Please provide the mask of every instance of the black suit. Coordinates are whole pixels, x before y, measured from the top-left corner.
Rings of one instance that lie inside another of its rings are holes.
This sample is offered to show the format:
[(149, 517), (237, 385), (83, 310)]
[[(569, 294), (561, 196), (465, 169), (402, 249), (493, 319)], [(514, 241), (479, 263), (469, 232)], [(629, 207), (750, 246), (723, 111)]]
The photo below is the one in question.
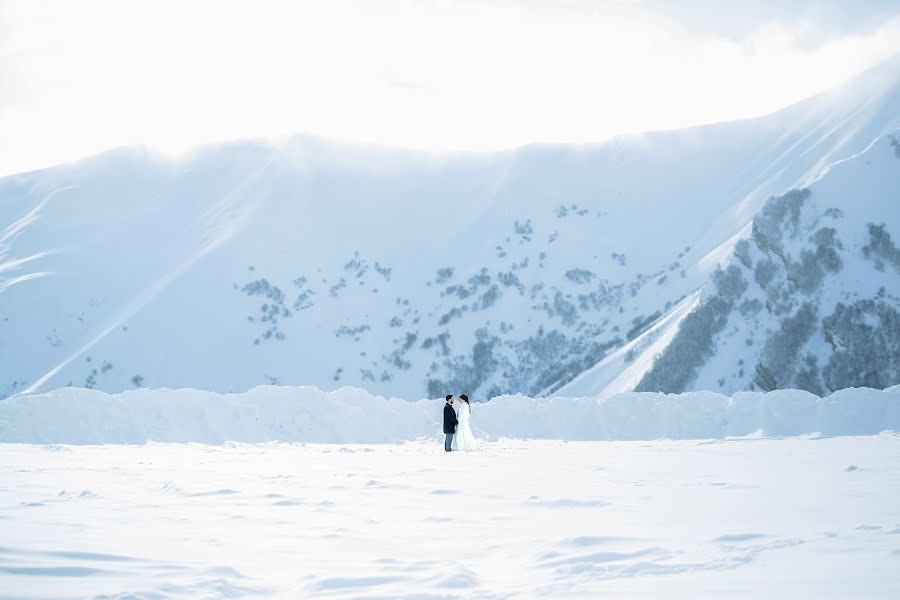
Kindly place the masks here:
[(452, 439), (456, 429), (458, 422), (456, 414), (451, 405), (445, 404), (443, 415), (443, 430), (445, 434), (445, 451), (450, 452), (451, 448)]
[(450, 434), (455, 433), (458, 422), (456, 413), (450, 404), (445, 404), (443, 415), (443, 432), (446, 434)]

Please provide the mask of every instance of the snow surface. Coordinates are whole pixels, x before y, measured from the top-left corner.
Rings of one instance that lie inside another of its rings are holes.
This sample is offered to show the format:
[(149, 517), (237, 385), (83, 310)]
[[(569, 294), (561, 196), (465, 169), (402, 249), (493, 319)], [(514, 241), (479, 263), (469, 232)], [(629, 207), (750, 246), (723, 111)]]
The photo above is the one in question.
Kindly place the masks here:
[(483, 453), (445, 454), (438, 443), (355, 445), (283, 444), (171, 444), (80, 446), (0, 444), (0, 597), (21, 599), (118, 598), (382, 598), (448, 599), (551, 598), (900, 598), (900, 436), (886, 435), (819, 439), (623, 442), (498, 441), (485, 443)]
[[(142, 389), (111, 395), (96, 390), (62, 388), (47, 394), (15, 397), (0, 401), (0, 442), (83, 444), (166, 442), (200, 442), (204, 443), (288, 441), (295, 442), (354, 443), (398, 442), (440, 437), (443, 399), (410, 401), (373, 395), (364, 390), (346, 387), (330, 393), (313, 387), (262, 386), (238, 395), (195, 390)], [(502, 437), (576, 440), (720, 439), (730, 436), (793, 436), (816, 433), (828, 436), (876, 434), (885, 430), (900, 431), (900, 386), (883, 391), (863, 388), (842, 390), (824, 398), (802, 391), (742, 392), (730, 397), (711, 392), (694, 392), (676, 395), (627, 392), (604, 398), (530, 398), (522, 396), (504, 396), (473, 405), (472, 424), (474, 433), (494, 440)]]

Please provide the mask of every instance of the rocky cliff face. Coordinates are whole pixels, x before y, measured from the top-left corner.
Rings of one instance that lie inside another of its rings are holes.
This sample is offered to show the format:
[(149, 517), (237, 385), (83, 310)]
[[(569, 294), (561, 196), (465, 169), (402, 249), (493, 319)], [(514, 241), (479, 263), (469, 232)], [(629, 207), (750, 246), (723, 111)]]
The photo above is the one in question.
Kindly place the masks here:
[(639, 390), (680, 391), (697, 387), (726, 390), (796, 388), (822, 395), (841, 388), (865, 386), (883, 388), (900, 382), (900, 251), (896, 245), (900, 231), (900, 167), (896, 135), (887, 135), (862, 154), (837, 165), (811, 186), (771, 198), (754, 219), (749, 235), (736, 242), (730, 259), (713, 274), (712, 283), (699, 306), (683, 322), (678, 332), (637, 386)]

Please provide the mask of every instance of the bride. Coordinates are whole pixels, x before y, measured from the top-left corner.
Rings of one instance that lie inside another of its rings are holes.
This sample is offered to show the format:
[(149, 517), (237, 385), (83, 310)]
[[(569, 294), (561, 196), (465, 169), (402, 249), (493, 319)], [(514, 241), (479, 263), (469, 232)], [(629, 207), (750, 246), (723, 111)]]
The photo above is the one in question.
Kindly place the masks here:
[(461, 401), (458, 416), (458, 425), (452, 441), (452, 449), (456, 451), (472, 451), (479, 450), (479, 446), (474, 436), (470, 427), (470, 404), (467, 395), (464, 394), (458, 397)]

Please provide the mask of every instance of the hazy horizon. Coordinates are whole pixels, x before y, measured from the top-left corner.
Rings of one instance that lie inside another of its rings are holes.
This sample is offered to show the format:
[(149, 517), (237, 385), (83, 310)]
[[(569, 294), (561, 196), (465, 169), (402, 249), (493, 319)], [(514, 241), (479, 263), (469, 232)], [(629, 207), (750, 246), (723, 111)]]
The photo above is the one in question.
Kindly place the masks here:
[(838, 3), (797, 2), (785, 7), (773, 2), (736, 2), (726, 8), (705, 0), (675, 3), (654, 1), (402, 2), (365, 3), (348, 0), (330, 3), (269, 1), (252, 5), (232, 2), (26, 2), (9, 0), (0, 5), (0, 175), (38, 169), (126, 145), (142, 145), (176, 156), (197, 145), (226, 140), (306, 134), (332, 140), (408, 149), (494, 151), (538, 143), (595, 143), (622, 134), (679, 128), (764, 115), (834, 87), (900, 51), (900, 6), (878, 0), (849, 7)]

